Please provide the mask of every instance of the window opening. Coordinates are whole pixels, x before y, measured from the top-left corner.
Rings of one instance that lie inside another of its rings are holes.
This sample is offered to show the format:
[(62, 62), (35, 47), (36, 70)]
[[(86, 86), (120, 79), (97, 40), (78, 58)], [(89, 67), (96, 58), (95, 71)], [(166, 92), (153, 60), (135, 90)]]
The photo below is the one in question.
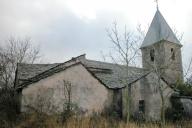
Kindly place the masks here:
[(153, 49), (151, 49), (150, 52), (150, 58), (153, 63), (155, 55), (155, 50)]
[(144, 100), (139, 100), (139, 111), (144, 113), (145, 111), (145, 104)]
[(175, 60), (175, 52), (173, 48), (171, 48), (171, 59), (174, 60)]

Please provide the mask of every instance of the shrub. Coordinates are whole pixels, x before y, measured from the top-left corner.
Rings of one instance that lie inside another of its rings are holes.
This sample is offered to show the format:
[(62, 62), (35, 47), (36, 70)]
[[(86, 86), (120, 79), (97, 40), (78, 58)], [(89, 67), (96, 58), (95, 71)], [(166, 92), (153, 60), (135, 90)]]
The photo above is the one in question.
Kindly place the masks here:
[(19, 114), (20, 110), (19, 99), (17, 94), (13, 88), (1, 88), (0, 91), (0, 116), (1, 114), (0, 119), (2, 122), (3, 120), (7, 122), (16, 122), (18, 114)]
[(135, 112), (132, 116), (131, 118), (132, 120), (137, 122), (140, 123), (145, 121), (145, 117), (144, 113), (139, 111), (140, 112)]
[(180, 96), (192, 96), (192, 84), (188, 82), (183, 83), (182, 81), (177, 81), (176, 86), (175, 84), (176, 89), (180, 92)]
[(29, 113), (23, 113), (19, 115), (20, 119), (17, 123), (17, 127), (15, 128), (52, 128), (56, 127), (57, 128), (58, 122), (57, 123), (57, 118), (55, 116), (51, 115), (47, 115), (43, 113), (40, 114), (40, 113), (33, 111), (35, 112)]
[(63, 111), (60, 116), (61, 118), (61, 122), (63, 123), (67, 121), (67, 119), (71, 118), (72, 116), (79, 115), (81, 116), (83, 113), (84, 112), (81, 112), (77, 105), (78, 104), (72, 103), (64, 103), (63, 107)]
[(186, 114), (185, 114), (183, 106), (179, 98), (174, 98), (173, 95), (170, 99), (171, 105), (172, 107), (171, 108), (167, 108), (166, 111), (166, 115), (165, 115), (167, 120), (170, 120), (175, 122), (176, 121), (184, 119)]

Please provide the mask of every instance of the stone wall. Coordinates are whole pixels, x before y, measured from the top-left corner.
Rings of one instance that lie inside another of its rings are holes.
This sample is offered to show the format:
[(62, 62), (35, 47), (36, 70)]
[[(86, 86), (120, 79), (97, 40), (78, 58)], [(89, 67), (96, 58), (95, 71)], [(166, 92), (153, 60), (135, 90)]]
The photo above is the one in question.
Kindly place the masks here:
[[(165, 74), (165, 76), (163, 77), (167, 78), (167, 79), (169, 83), (173, 83), (177, 81), (175, 80), (181, 79), (179, 80), (183, 80), (183, 74), (182, 61), (181, 50), (181, 46), (178, 45), (173, 43), (167, 42), (165, 43), (164, 44), (166, 58), (165, 56), (165, 62), (167, 66), (168, 64), (168, 69), (166, 69)], [(175, 60), (172, 60), (171, 57), (171, 49), (173, 49), (175, 53)]]
[[(28, 111), (26, 106), (30, 106), (38, 109), (42, 108), (35, 102), (39, 101), (43, 102), (45, 105), (43, 109), (44, 111), (49, 112), (62, 112), (65, 99), (63, 88), (63, 80), (66, 80), (71, 82), (72, 86), (72, 102), (78, 106), (82, 113), (87, 115), (92, 113), (93, 112), (102, 112), (105, 108), (110, 106), (112, 101), (112, 93), (109, 92), (107, 88), (103, 85), (96, 79), (80, 64), (73, 66), (61, 72), (55, 74), (30, 85), (22, 90), (22, 99), (21, 110), (24, 111)], [(46, 107), (45, 107), (47, 104), (50, 106)]]
[[(162, 103), (159, 90), (157, 80), (158, 82), (158, 78), (156, 74), (152, 72), (139, 82), (144, 83), (144, 91), (144, 98), (146, 102), (146, 110), (145, 115), (146, 113), (146, 118), (149, 120), (158, 120), (160, 119), (161, 111), (161, 103)], [(164, 89), (163, 94), (164, 94), (165, 104), (166, 108), (170, 106), (170, 100), (169, 100), (171, 95), (174, 91), (162, 80), (161, 81), (161, 85), (162, 85)]]
[[(164, 50), (165, 50), (164, 47), (163, 42), (159, 42), (155, 44), (147, 47), (145, 47), (141, 49), (142, 53), (142, 64), (144, 68), (151, 69), (153, 68), (154, 64), (162, 64), (160, 65), (164, 64), (165, 53)], [(155, 62), (151, 61), (150, 52), (153, 48), (154, 50), (154, 61)]]
[[(135, 116), (139, 113), (139, 101), (144, 99), (145, 111), (144, 113), (146, 120), (160, 120), (161, 104), (161, 100), (157, 85), (157, 77), (155, 73), (150, 73), (150, 74), (134, 83), (131, 86), (131, 113), (134, 117)], [(168, 85), (163, 81), (161, 79), (161, 84), (165, 87), (167, 87), (164, 92), (164, 96), (168, 95), (166, 99), (166, 107), (170, 106), (171, 105), (169, 101), (170, 96), (173, 92), (174, 91), (170, 88), (166, 86)], [(123, 116), (126, 117), (126, 111), (127, 113), (126, 104), (126, 98), (124, 97), (128, 96), (126, 94), (128, 89), (126, 88), (125, 88), (121, 91), (123, 92), (122, 96), (123, 95)]]
[[(163, 75), (167, 82), (172, 83), (176, 82), (177, 79), (183, 80), (183, 74), (182, 63), (181, 50), (181, 46), (177, 44), (166, 41), (163, 40), (151, 46), (146, 47), (141, 49), (142, 53), (142, 59), (143, 67), (149, 69), (154, 69), (155, 66), (158, 66), (164, 69), (164, 73)], [(150, 56), (150, 50), (153, 49), (155, 50), (155, 58), (154, 62), (151, 61)], [(171, 56), (172, 54), (171, 50), (173, 50), (175, 54), (175, 60), (172, 60)]]

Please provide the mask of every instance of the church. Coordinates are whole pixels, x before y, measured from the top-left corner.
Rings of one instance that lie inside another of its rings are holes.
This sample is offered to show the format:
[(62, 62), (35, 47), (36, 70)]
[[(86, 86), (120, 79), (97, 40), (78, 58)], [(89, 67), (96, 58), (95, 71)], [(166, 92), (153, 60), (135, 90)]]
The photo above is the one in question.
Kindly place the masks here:
[[(85, 115), (90, 115), (93, 113), (101, 113), (105, 112), (112, 113), (116, 113), (121, 117), (126, 117), (128, 110), (128, 99), (130, 99), (130, 113), (133, 117), (139, 113), (143, 113), (146, 120), (158, 120), (160, 119), (162, 103), (161, 97), (161, 93), (159, 89), (161, 86), (163, 89), (163, 95), (166, 108), (172, 105), (169, 100), (172, 94), (176, 93), (173, 86), (177, 80), (183, 80), (183, 75), (181, 51), (182, 46), (159, 10), (157, 10), (142, 44), (140, 48), (142, 55), (142, 68), (134, 67), (128, 67), (111, 63), (103, 62), (87, 59), (85, 54), (75, 57), (63, 63), (47, 64), (32, 64), (18, 63), (17, 68), (15, 82), (15, 87), (20, 94), (21, 108), (21, 112), (28, 112), (31, 108), (40, 109), (45, 112), (49, 113), (56, 112), (62, 112), (64, 103), (66, 100), (66, 95), (64, 91), (65, 80), (69, 82), (71, 91), (70, 96), (72, 103), (76, 104), (80, 112), (78, 113)], [(126, 82), (126, 85), (123, 80), (123, 78)]]

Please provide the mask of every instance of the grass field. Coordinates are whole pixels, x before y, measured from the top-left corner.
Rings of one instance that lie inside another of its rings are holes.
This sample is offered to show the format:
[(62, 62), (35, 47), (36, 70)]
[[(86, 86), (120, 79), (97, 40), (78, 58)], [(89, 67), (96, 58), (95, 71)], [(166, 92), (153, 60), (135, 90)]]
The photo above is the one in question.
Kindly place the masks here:
[[(11, 126), (11, 127), (18, 128), (161, 128), (158, 122), (154, 123), (151, 122), (139, 123), (131, 121), (130, 123), (127, 123), (123, 121), (114, 119), (110, 119), (103, 117), (95, 116), (91, 117), (77, 118), (73, 117), (68, 119), (64, 122), (62, 124), (62, 121), (57, 117), (59, 116), (45, 116), (34, 114), (33, 114), (29, 116), (24, 116), (20, 117), (19, 121), (18, 121)], [(166, 123), (166, 124), (165, 128), (192, 128), (192, 121), (178, 121), (180, 122), (170, 123)], [(2, 128), (10, 127), (11, 124), (9, 123), (4, 122), (4, 126), (1, 125)]]

